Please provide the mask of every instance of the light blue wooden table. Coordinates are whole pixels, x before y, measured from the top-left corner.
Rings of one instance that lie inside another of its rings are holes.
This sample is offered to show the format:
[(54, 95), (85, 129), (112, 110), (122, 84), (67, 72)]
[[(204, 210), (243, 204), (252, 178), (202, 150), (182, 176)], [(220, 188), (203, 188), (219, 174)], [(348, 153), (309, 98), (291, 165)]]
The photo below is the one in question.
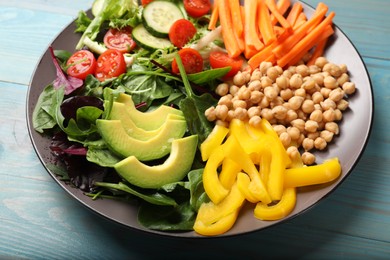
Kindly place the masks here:
[[(335, 22), (353, 42), (366, 63), (373, 85), (375, 101), (375, 119), (370, 140), (364, 154), (348, 179), (330, 196), (306, 213), (278, 226), (247, 235), (223, 239), (201, 240), (175, 240), (143, 234), (126, 229), (95, 214), (70, 197), (51, 178), (41, 164), (33, 149), (27, 132), (25, 107), (27, 90), (35, 67), (40, 57), (57, 34), (77, 16), (78, 10), (89, 8), (93, 0), (25, 0), (13, 1), (0, 0), (0, 258), (23, 259), (108, 259), (181, 258), (185, 257), (197, 259), (209, 258), (234, 259), (241, 257), (257, 259), (276, 257), (289, 257), (309, 259), (389, 259), (390, 255), (390, 53), (390, 0), (324, 0), (336, 14)], [(319, 0), (307, 0), (314, 7)]]

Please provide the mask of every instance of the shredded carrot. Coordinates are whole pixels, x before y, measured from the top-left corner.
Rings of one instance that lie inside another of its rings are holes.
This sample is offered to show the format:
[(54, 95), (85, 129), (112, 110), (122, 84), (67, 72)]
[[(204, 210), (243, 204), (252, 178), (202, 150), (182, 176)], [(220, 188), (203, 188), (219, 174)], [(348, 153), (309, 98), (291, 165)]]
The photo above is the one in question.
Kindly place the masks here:
[(258, 0), (258, 9), (259, 23), (259, 27), (262, 38), (265, 45), (268, 45), (276, 40), (276, 36), (272, 25), (269, 11), (266, 5), (263, 0)]
[(233, 29), (233, 27), (230, 12), (230, 8), (228, 2), (230, 0), (220, 0), (216, 3), (218, 3), (219, 14), (219, 18), (222, 29), (222, 35), (226, 49), (228, 53), (231, 57), (236, 57), (240, 55), (241, 51), (235, 35)]
[(310, 19), (301, 26), (296, 29), (291, 36), (287, 38), (284, 42), (277, 46), (273, 51), (277, 58), (279, 58), (286, 54), (289, 51), (304, 37), (312, 26), (315, 25), (317, 26), (325, 16), (328, 9), (328, 8), (323, 6), (323, 5), (317, 7), (317, 10)]
[(257, 29), (257, 8), (257, 1), (253, 0), (245, 0), (244, 3), (245, 18), (244, 31), (244, 36), (246, 44), (247, 45), (249, 45), (249, 48), (259, 50), (263, 48), (264, 44), (260, 41), (259, 37), (259, 33)]
[(216, 29), (217, 23), (219, 18), (218, 1), (219, 0), (214, 0), (214, 3), (210, 18), (209, 24), (208, 27), (209, 30), (213, 30)]
[(295, 2), (297, 3), (294, 3), (286, 19), (289, 24), (293, 26), (294, 26), (295, 23), (299, 16), (302, 12), (303, 11), (303, 7), (301, 3), (299, 2)]
[(315, 47), (314, 51), (313, 51), (312, 55), (307, 63), (307, 65), (314, 65), (317, 58), (322, 56), (324, 52), (326, 44), (327, 44), (328, 38), (328, 37), (324, 39), (318, 42), (318, 43)]
[(287, 33), (291, 33), (292, 32), (292, 28), (291, 26), (277, 8), (276, 3), (273, 1), (275, 0), (265, 0), (265, 2), (267, 6), (273, 15), (279, 23), (286, 31)]
[[(291, 1), (289, 0), (279, 0), (276, 5), (277, 9), (278, 10), (280, 14), (284, 15), (290, 7), (291, 5)], [(277, 24), (278, 21), (274, 15), (271, 15), (271, 20), (273, 25)]]
[[(314, 46), (322, 39), (323, 39), (324, 35), (333, 33), (333, 29), (330, 25), (332, 24), (332, 20), (336, 14), (332, 11), (326, 18), (294, 46), (288, 53), (279, 59), (278, 59), (277, 63), (280, 67), (284, 67), (288, 64), (294, 64), (294, 61), (298, 61), (306, 52)], [(299, 59), (298, 56), (302, 56)]]

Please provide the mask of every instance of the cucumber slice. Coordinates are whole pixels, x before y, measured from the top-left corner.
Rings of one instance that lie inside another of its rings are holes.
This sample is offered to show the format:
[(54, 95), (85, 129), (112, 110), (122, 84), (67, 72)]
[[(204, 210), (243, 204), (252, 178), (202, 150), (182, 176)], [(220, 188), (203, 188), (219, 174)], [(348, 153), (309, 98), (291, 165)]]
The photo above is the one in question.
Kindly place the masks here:
[(93, 2), (92, 9), (92, 13), (95, 17), (100, 13), (103, 8), (103, 5), (104, 1), (102, 0), (96, 0)]
[(142, 15), (145, 28), (153, 35), (157, 37), (164, 37), (168, 36), (169, 30), (171, 26), (176, 20), (184, 18), (184, 16), (182, 12), (178, 6), (171, 2), (165, 1), (160, 1), (156, 0), (148, 4), (144, 9)]
[(150, 50), (163, 49), (172, 46), (172, 43), (166, 38), (162, 38), (156, 37), (149, 33), (143, 25), (144, 24), (139, 24), (139, 25), (132, 29), (132, 36), (137, 45), (143, 48)]

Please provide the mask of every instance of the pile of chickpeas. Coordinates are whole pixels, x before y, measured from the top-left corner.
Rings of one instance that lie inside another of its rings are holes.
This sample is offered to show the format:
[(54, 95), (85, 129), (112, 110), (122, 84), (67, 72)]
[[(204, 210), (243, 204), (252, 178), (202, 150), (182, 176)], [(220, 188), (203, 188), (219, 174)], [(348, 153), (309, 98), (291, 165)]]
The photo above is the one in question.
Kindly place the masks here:
[(238, 72), (231, 81), (222, 83), (217, 86), (216, 92), (220, 97), (217, 105), (209, 108), (205, 112), (206, 119), (228, 127), (230, 121), (234, 118), (242, 120), (248, 120), (251, 125), (258, 126), (262, 118), (267, 119), (272, 125), (286, 149), (288, 154), (292, 157), (297, 155), (300, 151), (302, 160), (305, 165), (312, 165), (317, 160), (312, 152), (316, 150), (324, 150), (327, 146), (339, 132), (339, 123), (342, 119), (343, 113), (349, 106), (347, 98), (355, 92), (355, 84), (350, 81), (346, 64), (337, 65), (328, 61), (325, 57), (318, 57), (313, 65), (308, 66), (304, 62), (295, 66), (291, 66), (285, 70), (268, 62), (263, 62), (251, 72), (247, 71)]

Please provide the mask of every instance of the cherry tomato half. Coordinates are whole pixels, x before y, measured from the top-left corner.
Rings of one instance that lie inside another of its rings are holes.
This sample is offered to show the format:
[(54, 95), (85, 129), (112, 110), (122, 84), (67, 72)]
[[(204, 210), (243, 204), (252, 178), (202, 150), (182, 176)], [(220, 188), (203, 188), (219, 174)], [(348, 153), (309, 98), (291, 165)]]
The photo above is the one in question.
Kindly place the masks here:
[(86, 75), (93, 74), (95, 71), (97, 62), (92, 52), (91, 52), (87, 50), (80, 50), (71, 55), (67, 62), (67, 74), (70, 76), (78, 78), (83, 80), (88, 76)]
[(95, 76), (99, 81), (103, 81), (110, 78), (117, 77), (122, 74), (126, 72), (126, 64), (123, 55), (120, 51), (113, 49), (108, 49), (98, 57), (97, 62), (97, 64), (95, 72)]
[[(197, 50), (190, 48), (182, 48), (178, 53), (180, 57), (184, 67), (187, 74), (197, 73), (202, 71), (203, 69), (203, 59), (199, 52)], [(180, 73), (176, 60), (175, 58), (172, 63), (172, 72), (176, 73)]]
[(179, 19), (172, 24), (169, 31), (169, 38), (173, 45), (177, 47), (178, 48), (182, 48), (189, 40), (193, 38), (197, 31), (195, 27), (189, 20), (183, 19)]
[(235, 58), (230, 57), (227, 53), (220, 51), (212, 51), (209, 56), (210, 66), (213, 68), (221, 68), (231, 66), (231, 70), (223, 77), (226, 78), (231, 77), (235, 75), (241, 68), (243, 64), (243, 60), (239, 57)]
[(144, 6), (153, 1), (154, 0), (141, 0), (141, 5)]
[(210, 0), (184, 0), (183, 3), (184, 3), (184, 7), (187, 13), (191, 16), (195, 18), (201, 17), (209, 12), (211, 8), (211, 5)]
[(107, 32), (104, 37), (104, 43), (108, 49), (114, 49), (118, 50), (123, 53), (125, 53), (129, 52), (135, 48), (136, 44), (131, 35), (131, 28), (127, 28), (125, 29), (119, 30), (112, 28), (107, 31)]

